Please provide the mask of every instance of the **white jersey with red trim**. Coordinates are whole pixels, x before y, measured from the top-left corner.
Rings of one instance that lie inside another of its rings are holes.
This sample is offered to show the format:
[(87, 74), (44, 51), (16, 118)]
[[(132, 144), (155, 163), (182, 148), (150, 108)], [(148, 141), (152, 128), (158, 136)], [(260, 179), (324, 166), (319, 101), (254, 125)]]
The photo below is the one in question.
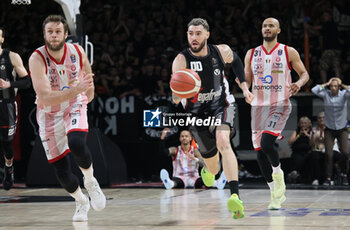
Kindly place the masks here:
[(186, 178), (191, 178), (195, 180), (200, 177), (199, 176), (198, 169), (199, 165), (196, 161), (191, 159), (189, 156), (190, 153), (194, 158), (194, 147), (192, 146), (191, 145), (189, 151), (186, 152), (181, 146), (178, 146), (176, 154), (173, 159), (173, 177), (177, 177), (182, 179), (185, 183), (186, 182)]
[(291, 76), (291, 68), (288, 56), (287, 46), (283, 44), (277, 43), (275, 47), (269, 52), (265, 49), (263, 45), (257, 47), (252, 50), (250, 60), (251, 68), (253, 73), (252, 86), (252, 92), (254, 95), (254, 99), (251, 104), (253, 106), (258, 106), (279, 105), (284, 106), (289, 104), (289, 98), (291, 95), (289, 91), (289, 87), (292, 83)]
[[(64, 48), (64, 53), (62, 57), (60, 63), (50, 55), (47, 49), (47, 46), (43, 46), (34, 51), (41, 56), (41, 57), (46, 66), (46, 77), (50, 80), (51, 90), (55, 91), (59, 91), (64, 90), (76, 85), (83, 76), (82, 68), (83, 64), (82, 55), (77, 45), (75, 44), (65, 43)], [(85, 93), (81, 93), (76, 96), (68, 101), (63, 102), (60, 104), (52, 106), (45, 106), (41, 103), (38, 97), (36, 101), (39, 109), (45, 112), (54, 113), (65, 110), (75, 103), (82, 104), (87, 104), (88, 100)]]

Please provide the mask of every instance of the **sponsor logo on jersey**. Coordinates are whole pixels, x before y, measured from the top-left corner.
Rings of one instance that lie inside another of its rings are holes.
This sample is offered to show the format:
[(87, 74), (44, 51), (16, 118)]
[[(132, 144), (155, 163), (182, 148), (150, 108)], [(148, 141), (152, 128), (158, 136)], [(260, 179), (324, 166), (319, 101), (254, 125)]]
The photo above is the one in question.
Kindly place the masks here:
[(221, 74), (220, 68), (219, 70), (218, 68), (214, 70), (214, 75), (216, 76), (220, 76)]
[(1, 65), (0, 68), (0, 70), (4, 70), (5, 69), (5, 65)]
[(273, 70), (270, 72), (275, 73), (284, 73), (284, 71), (282, 70)]
[(76, 57), (73, 53), (71, 56), (70, 54), (70, 58), (73, 64), (74, 63), (76, 62)]
[(267, 75), (264, 77), (259, 77), (260, 80), (265, 84), (271, 84), (273, 80), (273, 77), (271, 75)]
[(220, 89), (216, 91), (215, 92), (213, 88), (210, 92), (206, 93), (199, 93), (197, 99), (198, 102), (202, 103), (213, 100), (214, 97), (219, 97), (222, 93), (222, 87), (220, 87)]
[(272, 68), (283, 68), (283, 63), (273, 63)]
[(283, 50), (281, 49), (278, 50), (278, 54), (280, 57), (283, 53)]
[(270, 84), (273, 82), (273, 77), (271, 75), (267, 75), (264, 77), (259, 77), (259, 78), (264, 85), (255, 85), (254, 88), (256, 90), (269, 90), (273, 92), (281, 92), (282, 90), (282, 85), (277, 84), (275, 85)]
[(281, 60), (281, 58), (280, 57), (276, 57), (275, 61), (278, 62), (282, 61)]

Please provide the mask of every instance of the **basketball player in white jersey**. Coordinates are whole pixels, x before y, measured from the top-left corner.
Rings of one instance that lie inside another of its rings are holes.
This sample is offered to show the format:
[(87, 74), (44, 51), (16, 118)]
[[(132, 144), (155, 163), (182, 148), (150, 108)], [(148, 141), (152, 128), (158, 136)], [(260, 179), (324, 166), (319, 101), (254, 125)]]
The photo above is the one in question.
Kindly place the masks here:
[[(43, 21), (43, 30), (45, 45), (34, 51), (29, 60), (29, 66), (33, 84), (37, 97), (37, 121), (39, 125), (39, 130), (40, 136), (48, 161), (54, 166), (57, 177), (63, 188), (67, 190), (76, 202), (76, 210), (72, 221), (88, 221), (87, 214), (91, 205), (97, 211), (101, 210), (105, 207), (106, 199), (100, 188), (98, 183), (93, 174), (91, 155), (86, 143), (86, 136), (88, 131), (87, 114), (87, 104), (94, 98), (94, 90), (93, 75), (90, 64), (82, 47), (74, 44), (65, 43), (68, 33), (68, 26), (64, 18), (59, 15), (50, 15)], [(85, 195), (81, 191), (77, 177), (71, 172), (70, 158), (68, 154), (71, 151), (84, 176), (84, 185), (87, 190), (91, 200)]]
[[(201, 188), (204, 184), (202, 179), (199, 175), (198, 171), (199, 165), (204, 166), (203, 160), (199, 152), (197, 145), (192, 136), (189, 130), (181, 130), (179, 139), (181, 146), (165, 148), (164, 141), (166, 134), (170, 129), (166, 128), (162, 131), (160, 146), (160, 151), (165, 155), (172, 157), (173, 172), (172, 179), (170, 179), (169, 174), (166, 169), (162, 169), (160, 173), (160, 177), (166, 189), (179, 188)], [(223, 189), (226, 183), (226, 177), (223, 171), (219, 179), (214, 181), (213, 187), (215, 187), (219, 189)]]
[[(255, 150), (258, 151), (258, 161), (260, 169), (270, 188), (271, 192), (271, 201), (269, 205), (269, 209), (280, 209), (282, 204), (285, 200), (285, 190), (284, 175), (280, 165), (279, 156), (275, 144), (276, 139), (281, 133), (285, 125), (291, 111), (291, 105), (289, 97), (296, 94), (301, 88), (309, 80), (309, 76), (302, 62), (298, 53), (294, 48), (281, 44), (277, 42), (277, 36), (281, 31), (279, 21), (274, 18), (268, 18), (263, 21), (262, 28), (263, 44), (248, 51), (245, 57), (245, 75), (248, 86), (252, 85), (252, 92), (254, 95), (254, 99), (251, 104), (252, 106), (252, 140)], [(291, 74), (292, 67), (296, 71), (299, 76), (299, 80), (292, 83)]]

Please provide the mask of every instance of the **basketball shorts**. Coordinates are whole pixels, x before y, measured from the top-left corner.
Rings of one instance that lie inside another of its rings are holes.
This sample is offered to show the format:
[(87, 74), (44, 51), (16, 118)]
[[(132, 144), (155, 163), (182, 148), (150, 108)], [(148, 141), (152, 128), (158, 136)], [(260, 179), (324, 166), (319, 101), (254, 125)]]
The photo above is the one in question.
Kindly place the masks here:
[(10, 101), (4, 102), (6, 101), (1, 101), (0, 104), (0, 141), (12, 141), (14, 137), (16, 129), (17, 119), (17, 103), (14, 101)]
[(74, 131), (88, 132), (87, 111), (87, 106), (83, 104), (74, 104), (66, 109), (66, 110), (55, 113), (48, 113), (38, 109), (37, 116), (37, 121), (39, 125), (39, 133), (46, 155), (49, 162), (52, 163), (61, 159), (70, 152), (68, 145), (68, 141), (67, 134)]
[[(215, 136), (216, 126), (190, 126), (190, 130), (195, 139), (198, 146), (199, 151), (203, 158), (210, 158), (216, 155), (218, 151), (216, 145), (216, 140)], [(234, 128), (235, 108), (235, 103), (230, 105), (219, 109), (211, 115), (206, 113), (207, 117), (211, 116), (215, 116), (216, 119), (221, 119), (221, 124), (225, 124), (228, 126), (223, 126), (223, 128), (226, 127), (230, 129), (230, 136), (232, 137), (235, 132)]]
[(251, 116), (252, 118), (251, 122), (252, 132), (252, 140), (254, 149), (257, 151), (261, 149), (261, 138), (263, 133), (267, 133), (278, 137), (281, 133), (285, 126), (291, 112), (291, 103), (289, 102), (282, 105), (268, 106), (253, 106), (251, 110)]

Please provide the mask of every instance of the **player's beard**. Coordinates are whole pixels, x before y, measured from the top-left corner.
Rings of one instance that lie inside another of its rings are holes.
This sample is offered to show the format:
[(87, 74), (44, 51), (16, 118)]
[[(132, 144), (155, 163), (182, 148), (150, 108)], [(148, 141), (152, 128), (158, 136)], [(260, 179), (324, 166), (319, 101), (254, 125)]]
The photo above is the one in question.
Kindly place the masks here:
[(63, 48), (64, 44), (65, 44), (65, 40), (63, 40), (59, 43), (57, 43), (59, 44), (54, 46), (52, 45), (45, 39), (45, 43), (50, 50), (54, 51), (58, 51)]
[(276, 38), (277, 34), (278, 33), (271, 33), (271, 36), (269, 37), (265, 36), (265, 38), (263, 35), (263, 39), (268, 42), (270, 42), (274, 40)]
[(196, 48), (193, 48), (191, 43), (189, 43), (189, 46), (192, 52), (195, 53), (199, 53), (203, 48), (206, 43), (206, 40), (203, 41), (203, 42), (199, 44), (199, 47), (195, 49)]

